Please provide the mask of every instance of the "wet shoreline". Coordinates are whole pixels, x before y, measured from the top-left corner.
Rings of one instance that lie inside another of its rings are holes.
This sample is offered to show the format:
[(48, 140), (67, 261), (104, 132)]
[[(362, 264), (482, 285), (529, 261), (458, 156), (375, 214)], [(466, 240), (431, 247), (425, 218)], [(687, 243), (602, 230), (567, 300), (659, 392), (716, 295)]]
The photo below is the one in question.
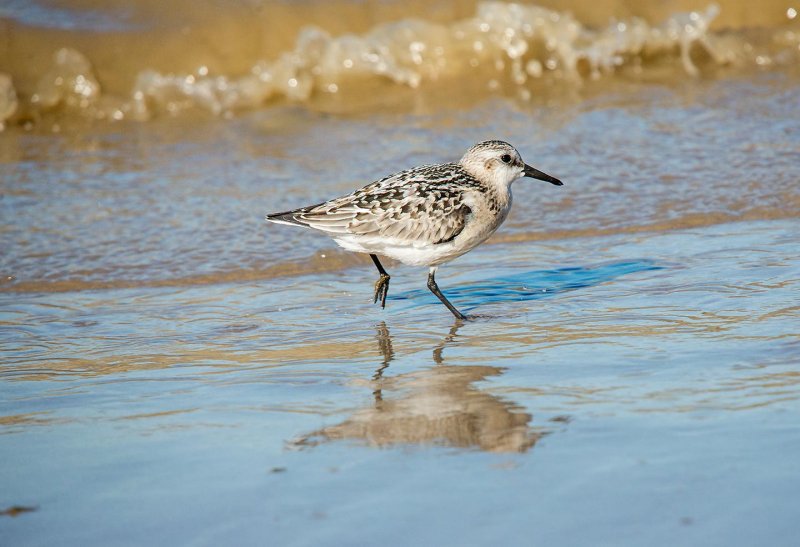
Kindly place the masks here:
[[(509, 49), (488, 49), (505, 64), (484, 63), (459, 80), (424, 81), (416, 88), (375, 78), (295, 102), (279, 99), (215, 114), (205, 107), (221, 97), (219, 83), (256, 63), (230, 43), (235, 59), (183, 90), (210, 89), (206, 106), (183, 108), (188, 93), (151, 106), (159, 113), (145, 121), (93, 119), (115, 99), (106, 59), (87, 53), (103, 87), (88, 108), (64, 103), (38, 116), (16, 111), (0, 133), (0, 458), (0, 543), (28, 545), (201, 545), (448, 544), (665, 545), (795, 545), (800, 445), (800, 306), (800, 174), (798, 35), (785, 4), (725, 1), (708, 30), (688, 49), (692, 76), (676, 44), (656, 55), (626, 52), (621, 65), (592, 79), (584, 64), (572, 80), (532, 64), (526, 82), (515, 82)], [(437, 271), (437, 282), (450, 301), (475, 319), (459, 323), (426, 288), (426, 270), (386, 262), (392, 281), (385, 311), (372, 303), (375, 270), (368, 258), (342, 252), (326, 237), (264, 222), (265, 213), (327, 200), (409, 166), (453, 161), (470, 145), (491, 137), (512, 142), (527, 162), (564, 181), (564, 187), (518, 181), (511, 215), (491, 240)], [(571, 1), (582, 38), (554, 42), (584, 52), (601, 47), (616, 28), (627, 45), (640, 29), (652, 43), (654, 28), (702, 6), (687, 1), (628, 3)], [(412, 53), (405, 31), (454, 33), (476, 13), (473, 2), (435, 2), (421, 27), (388, 16), (401, 2), (349, 3), (333, 27), (358, 10), (349, 39), (338, 33), (325, 47), (362, 44), (372, 32), (394, 29), (401, 38), (395, 52)], [(124, 96), (136, 70), (194, 71), (193, 56), (178, 56), (170, 66), (151, 66), (146, 51), (114, 68)], [(183, 20), (191, 35), (225, 36), (242, 12), (272, 3), (236, 4), (219, 29)], [(160, 13), (162, 3), (145, 0), (129, 5), (131, 19)], [(51, 61), (45, 47), (31, 67), (36, 82)], [(299, 17), (318, 2), (288, 3), (282, 7)], [(523, 60), (548, 62), (535, 39)], [(121, 8), (83, 2), (78, 14)], [(102, 17), (75, 20), (101, 33)], [(744, 59), (730, 60), (745, 42), (755, 46)], [(483, 22), (519, 8), (499, 6)], [(189, 39), (165, 27), (176, 46)], [(471, 59), (446, 52), (446, 62)], [(174, 115), (159, 110), (178, 102)], [(292, 50), (296, 35), (278, 53)]]
[[(184, 278), (133, 280), (105, 280), (99, 281), (77, 280), (38, 281), (22, 282), (12, 278), (5, 280), (5, 284), (0, 284), (0, 292), (21, 293), (53, 293), (144, 288), (188, 287), (219, 284), (267, 282), (276, 278), (303, 276), (362, 268), (368, 262), (340, 249), (324, 249), (324, 256), (314, 257), (307, 261), (282, 263), (260, 270), (220, 272)], [(641, 226), (629, 226), (617, 229), (569, 231), (542, 233), (521, 233), (496, 235), (485, 245), (517, 243), (558, 242), (575, 238), (589, 238), (628, 234), (668, 233), (693, 228), (709, 227), (732, 223), (766, 220), (778, 220), (795, 219), (799, 216), (790, 211), (756, 210), (740, 215), (700, 215), (677, 220), (673, 222)], [(387, 264), (395, 264), (387, 259)]]

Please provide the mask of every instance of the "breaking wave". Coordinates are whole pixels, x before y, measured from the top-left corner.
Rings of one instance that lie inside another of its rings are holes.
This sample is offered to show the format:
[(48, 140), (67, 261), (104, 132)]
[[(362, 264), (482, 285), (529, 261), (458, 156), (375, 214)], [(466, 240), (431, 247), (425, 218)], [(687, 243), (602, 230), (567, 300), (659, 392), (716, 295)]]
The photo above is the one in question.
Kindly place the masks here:
[(421, 89), (441, 83), (462, 82), (485, 93), (512, 93), (522, 99), (530, 99), (538, 81), (553, 79), (578, 82), (602, 78), (625, 70), (640, 73), (657, 66), (671, 66), (689, 75), (697, 75), (706, 67), (730, 65), (756, 65), (797, 62), (800, 33), (783, 33), (783, 47), (775, 51), (773, 37), (763, 40), (764, 48), (754, 47), (753, 37), (734, 32), (711, 33), (709, 26), (721, 10), (714, 3), (702, 11), (675, 14), (655, 26), (639, 18), (611, 21), (603, 28), (589, 28), (571, 14), (536, 6), (501, 2), (481, 2), (472, 17), (443, 24), (415, 18), (379, 24), (366, 33), (333, 36), (319, 27), (309, 26), (300, 31), (294, 47), (271, 60), (257, 61), (245, 75), (214, 74), (204, 65), (191, 72), (166, 72), (148, 68), (140, 69), (127, 96), (108, 95), (93, 71), (91, 59), (77, 49), (63, 48), (55, 53), (51, 67), (41, 75), (28, 97), (17, 94), (10, 76), (0, 73), (0, 121), (30, 120), (53, 110), (78, 111), (92, 118), (145, 120), (163, 113), (173, 114), (200, 109), (220, 116), (282, 100), (304, 103), (327, 97), (343, 101), (357, 97), (359, 87), (370, 86)]

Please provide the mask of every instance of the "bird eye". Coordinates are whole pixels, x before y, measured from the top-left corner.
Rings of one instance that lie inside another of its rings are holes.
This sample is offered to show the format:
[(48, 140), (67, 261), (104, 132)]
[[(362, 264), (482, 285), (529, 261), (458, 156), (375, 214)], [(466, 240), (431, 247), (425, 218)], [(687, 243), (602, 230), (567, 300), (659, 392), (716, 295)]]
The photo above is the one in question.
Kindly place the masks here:
[(505, 154), (500, 157), (501, 161), (507, 164), (511, 162), (511, 157), (509, 154)]

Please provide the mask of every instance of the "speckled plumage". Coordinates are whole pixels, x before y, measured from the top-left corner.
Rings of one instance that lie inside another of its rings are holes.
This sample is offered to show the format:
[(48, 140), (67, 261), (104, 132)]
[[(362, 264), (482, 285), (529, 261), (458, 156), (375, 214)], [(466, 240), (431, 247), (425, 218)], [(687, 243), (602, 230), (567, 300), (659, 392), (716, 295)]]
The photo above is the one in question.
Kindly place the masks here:
[[(267, 221), (304, 226), (326, 233), (347, 250), (371, 254), (382, 275), (386, 277), (383, 303), (388, 289), (388, 276), (374, 255), (388, 256), (407, 264), (431, 267), (429, 287), (437, 266), (464, 254), (488, 238), (505, 220), (512, 204), (511, 183), (522, 176), (530, 176), (561, 185), (559, 181), (526, 165), (512, 146), (502, 141), (484, 141), (470, 148), (458, 163), (423, 166), (402, 171), (372, 183), (347, 195), (320, 204), (268, 215)], [(459, 315), (444, 297), (437, 294), (454, 314)]]

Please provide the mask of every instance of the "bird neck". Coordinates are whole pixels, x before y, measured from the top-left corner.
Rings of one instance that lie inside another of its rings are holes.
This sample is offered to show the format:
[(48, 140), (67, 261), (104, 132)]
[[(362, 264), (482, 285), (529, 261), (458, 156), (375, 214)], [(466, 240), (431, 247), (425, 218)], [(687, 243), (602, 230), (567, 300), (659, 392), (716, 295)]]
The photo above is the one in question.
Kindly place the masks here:
[(512, 201), (512, 195), (510, 185), (502, 181), (497, 181), (493, 179), (483, 179), (485, 180), (476, 179), (486, 197), (486, 204), (493, 213), (505, 215), (510, 208)]

